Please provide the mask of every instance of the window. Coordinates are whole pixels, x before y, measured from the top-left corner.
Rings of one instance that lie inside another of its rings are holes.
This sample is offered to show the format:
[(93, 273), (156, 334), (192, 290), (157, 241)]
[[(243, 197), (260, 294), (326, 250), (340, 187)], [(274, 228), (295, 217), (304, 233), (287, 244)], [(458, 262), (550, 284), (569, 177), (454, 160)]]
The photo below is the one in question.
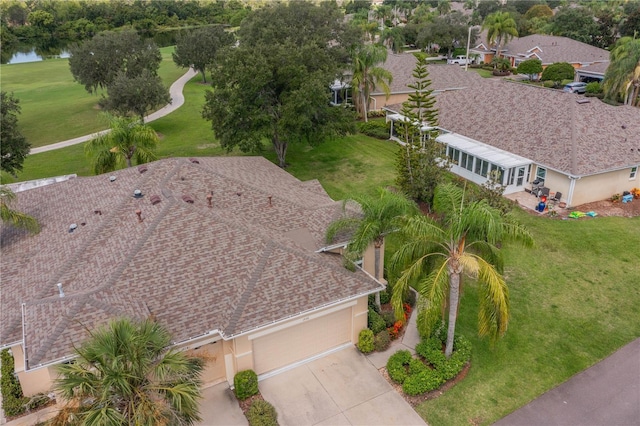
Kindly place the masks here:
[(631, 168), (631, 170), (629, 178), (630, 180), (634, 180), (635, 179), (637, 175), (638, 169), (639, 166), (635, 166)]
[(483, 177), (487, 177), (488, 172), (490, 163), (485, 160), (483, 160), (477, 159), (476, 163), (475, 164), (475, 173)]
[(540, 181), (544, 182), (546, 177), (546, 169), (538, 166), (536, 172), (536, 180), (540, 180)]
[(462, 152), (460, 166), (470, 171), (473, 171), (473, 163), (474, 157), (471, 155), (464, 152)]
[(456, 164), (459, 164), (460, 151), (457, 149), (449, 146), (447, 150), (447, 154), (451, 161)]

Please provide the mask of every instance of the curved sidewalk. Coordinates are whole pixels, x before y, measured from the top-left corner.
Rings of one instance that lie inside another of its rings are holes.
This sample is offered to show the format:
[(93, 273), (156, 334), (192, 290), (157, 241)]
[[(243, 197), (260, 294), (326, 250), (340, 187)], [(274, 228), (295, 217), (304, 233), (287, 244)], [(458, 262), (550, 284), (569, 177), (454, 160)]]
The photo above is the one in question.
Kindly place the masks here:
[[(183, 89), (186, 83), (198, 73), (194, 70), (190, 69), (171, 85), (169, 90), (171, 98), (171, 102), (159, 110), (145, 117), (145, 123), (153, 121), (165, 116), (181, 107), (184, 103), (185, 99), (183, 93)], [(58, 149), (82, 143), (94, 138), (96, 136), (108, 133), (110, 129), (102, 131), (68, 140), (44, 146), (31, 149), (29, 154), (35, 154)]]

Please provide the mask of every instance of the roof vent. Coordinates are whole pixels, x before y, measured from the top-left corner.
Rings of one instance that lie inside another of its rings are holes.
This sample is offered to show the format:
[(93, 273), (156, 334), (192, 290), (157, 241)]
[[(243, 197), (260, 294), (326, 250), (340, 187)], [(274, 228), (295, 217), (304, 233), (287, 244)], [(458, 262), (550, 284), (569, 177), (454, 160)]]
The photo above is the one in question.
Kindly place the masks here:
[(194, 199), (190, 196), (185, 194), (185, 195), (182, 196), (182, 200), (187, 203), (192, 204), (194, 203)]
[(210, 208), (214, 207), (212, 205), (212, 200), (213, 196), (212, 192), (211, 192), (207, 194), (206, 198), (208, 203), (208, 207)]
[(134, 195), (133, 193), (134, 198), (142, 198), (143, 196), (143, 194), (141, 190), (137, 189), (135, 190), (134, 191)]
[(198, 159), (194, 158), (189, 158), (189, 161), (194, 164), (200, 164)]
[(59, 293), (59, 297), (61, 297), (61, 298), (65, 296), (62, 286), (62, 283), (58, 283), (57, 285)]
[(268, 198), (268, 206), (271, 207), (272, 207), (272, 195), (269, 195)]
[(581, 98), (576, 100), (577, 103), (580, 104), (590, 103), (590, 100), (587, 98)]
[(109, 177), (110, 182), (114, 182), (116, 180), (116, 176), (113, 176), (113, 175)]
[(142, 211), (139, 209), (135, 211), (135, 212), (137, 216), (139, 224), (140, 223), (142, 223), (144, 219), (143, 219), (141, 215), (142, 215)]
[(152, 205), (155, 205), (161, 202), (161, 197), (158, 195), (154, 195), (150, 197), (150, 201)]
[(102, 211), (100, 210), (94, 210), (94, 214), (102, 215)]
[(140, 174), (144, 173), (144, 172), (148, 171), (148, 167), (145, 165), (139, 165), (137, 169)]
[(67, 232), (71, 233), (75, 231), (77, 229), (78, 225), (74, 223), (72, 223), (69, 227), (69, 231)]

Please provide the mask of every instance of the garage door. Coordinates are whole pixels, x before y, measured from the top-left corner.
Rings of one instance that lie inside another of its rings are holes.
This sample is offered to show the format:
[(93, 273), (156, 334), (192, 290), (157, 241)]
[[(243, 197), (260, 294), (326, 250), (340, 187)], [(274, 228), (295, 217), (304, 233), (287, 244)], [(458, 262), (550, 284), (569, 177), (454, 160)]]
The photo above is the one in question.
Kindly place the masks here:
[(273, 333), (253, 340), (254, 369), (258, 375), (308, 358), (351, 341), (351, 308), (347, 308)]

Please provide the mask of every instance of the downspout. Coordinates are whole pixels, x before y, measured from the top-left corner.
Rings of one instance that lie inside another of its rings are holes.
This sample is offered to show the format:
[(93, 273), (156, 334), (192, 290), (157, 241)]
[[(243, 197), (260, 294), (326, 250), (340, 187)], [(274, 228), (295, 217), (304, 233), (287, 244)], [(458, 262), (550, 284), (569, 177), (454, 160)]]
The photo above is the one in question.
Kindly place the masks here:
[(576, 181), (581, 178), (579, 177), (573, 176), (569, 176), (570, 181), (569, 192), (567, 196), (567, 200), (566, 202), (568, 207), (572, 207), (572, 200), (575, 188)]
[(570, 127), (571, 135), (571, 169), (570, 182), (569, 193), (567, 199), (567, 206), (572, 206), (572, 200), (575, 188), (576, 179), (577, 173), (577, 144), (575, 120), (576, 112), (576, 103), (571, 99), (571, 115), (571, 129)]

